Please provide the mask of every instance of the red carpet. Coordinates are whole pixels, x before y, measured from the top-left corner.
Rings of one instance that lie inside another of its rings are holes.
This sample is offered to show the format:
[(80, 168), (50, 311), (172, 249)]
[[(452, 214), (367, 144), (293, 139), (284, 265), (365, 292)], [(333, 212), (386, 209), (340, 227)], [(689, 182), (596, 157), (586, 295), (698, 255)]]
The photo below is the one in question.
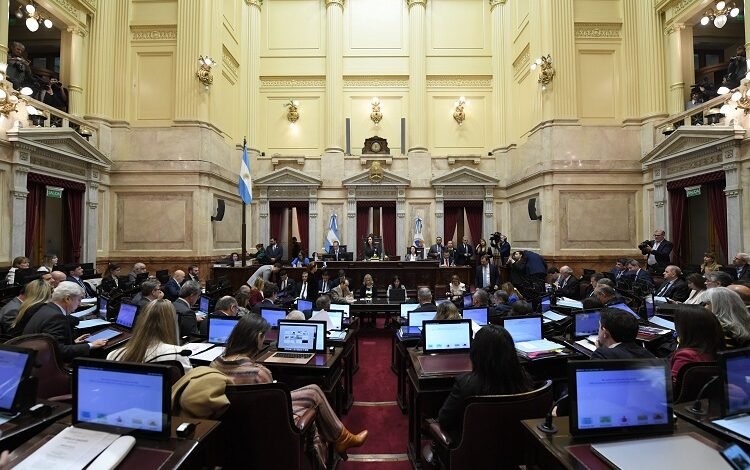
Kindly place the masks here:
[(354, 378), (354, 401), (392, 401), (396, 400), (397, 383), (395, 374), (390, 370), (391, 354), (391, 341), (389, 336), (376, 336), (375, 334), (359, 338), (359, 347), (360, 367)]
[(350, 450), (349, 454), (390, 454), (394, 453), (403, 454), (407, 451), (407, 437), (408, 419), (401, 412), (396, 405), (376, 406), (358, 406), (354, 405), (343, 421), (346, 427), (353, 432), (357, 432), (363, 429), (369, 429), (368, 439), (362, 447)]

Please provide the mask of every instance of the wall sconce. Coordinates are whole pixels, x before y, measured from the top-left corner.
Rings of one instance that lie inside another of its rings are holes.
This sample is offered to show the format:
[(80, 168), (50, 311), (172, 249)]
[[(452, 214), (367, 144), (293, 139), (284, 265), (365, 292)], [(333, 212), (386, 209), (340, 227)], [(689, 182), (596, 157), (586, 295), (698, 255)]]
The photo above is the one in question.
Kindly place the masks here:
[(750, 113), (750, 80), (746, 75), (746, 79), (741, 80), (739, 88), (732, 90), (724, 86), (720, 87), (716, 92), (720, 95), (729, 95), (723, 106), (719, 109), (719, 113), (725, 115), (734, 114), (739, 109), (743, 110), (746, 115)]
[(20, 101), (26, 104), (25, 97), (33, 94), (33, 90), (29, 87), (24, 87), (19, 91), (14, 90), (9, 82), (4, 80), (7, 69), (7, 64), (5, 63), (0, 64), (0, 73), (2, 73), (3, 80), (0, 84), (0, 113), (7, 117), (8, 117), (11, 112), (17, 111), (17, 107)]
[(287, 108), (287, 120), (292, 124), (296, 123), (299, 118), (299, 111), (298, 109), (299, 103), (297, 100), (289, 99), (290, 100), (286, 103), (282, 105)]
[(199, 68), (196, 72), (196, 76), (200, 82), (204, 85), (207, 91), (209, 87), (213, 81), (213, 77), (211, 71), (212, 67), (216, 63), (208, 56), (199, 56)]
[(539, 67), (540, 67), (540, 73), (538, 79), (538, 83), (542, 83), (542, 89), (545, 90), (551, 83), (555, 75), (555, 71), (552, 65), (552, 60), (550, 55), (548, 53), (547, 57), (543, 56), (537, 59), (530, 67), (532, 71)]
[(378, 97), (373, 97), (371, 103), (372, 110), (370, 114), (370, 118), (375, 125), (378, 126), (383, 117), (380, 106), (381, 106), (381, 102)]
[(465, 120), (466, 117), (464, 107), (468, 104), (465, 97), (461, 96), (454, 104), (454, 108), (453, 117), (460, 127)]

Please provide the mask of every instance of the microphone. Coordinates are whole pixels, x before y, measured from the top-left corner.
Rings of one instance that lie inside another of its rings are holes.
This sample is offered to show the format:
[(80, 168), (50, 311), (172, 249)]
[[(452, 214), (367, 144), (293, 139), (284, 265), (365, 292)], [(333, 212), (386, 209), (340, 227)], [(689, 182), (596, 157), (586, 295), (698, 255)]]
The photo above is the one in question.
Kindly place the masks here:
[(705, 392), (709, 386), (719, 378), (719, 376), (713, 376), (701, 389), (698, 394), (695, 401), (692, 405), (688, 405), (684, 408), (690, 412), (697, 415), (706, 415), (708, 411), (703, 409), (701, 401)]
[(568, 399), (570, 395), (566, 394), (555, 401), (550, 408), (547, 413), (544, 422), (537, 425), (537, 428), (541, 431), (546, 434), (552, 434), (556, 433), (558, 429), (553, 423), (553, 417), (552, 413), (555, 408), (564, 400)]
[(155, 361), (156, 359), (167, 356), (180, 356), (187, 357), (192, 355), (192, 351), (188, 349), (184, 349), (179, 351), (161, 354), (158, 355), (144, 362), (146, 363), (150, 363)]

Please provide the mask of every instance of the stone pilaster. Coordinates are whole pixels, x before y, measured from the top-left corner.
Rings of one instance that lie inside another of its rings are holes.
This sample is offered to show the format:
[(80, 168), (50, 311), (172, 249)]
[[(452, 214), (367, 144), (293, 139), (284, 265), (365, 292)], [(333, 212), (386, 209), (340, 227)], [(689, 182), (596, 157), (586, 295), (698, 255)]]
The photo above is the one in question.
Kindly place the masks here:
[(668, 72), (669, 93), (668, 104), (668, 113), (675, 114), (684, 111), (685, 101), (685, 81), (683, 75), (683, 37), (681, 32), (684, 28), (684, 24), (676, 23), (667, 28), (665, 32), (667, 34), (669, 63)]
[(400, 186), (397, 191), (396, 210), (396, 253), (386, 253), (390, 256), (397, 256), (401, 255), (407, 245), (405, 234), (407, 229), (406, 212), (406, 188)]
[(659, 15), (655, 10), (653, 2), (636, 0), (638, 27), (638, 51), (639, 59), (638, 80), (640, 84), (649, 84), (649, 86), (638, 86), (639, 94), (640, 116), (645, 117), (662, 116), (666, 114), (667, 107), (666, 103), (665, 64), (663, 41)]
[(426, 46), (425, 17), (427, 0), (407, 0), (409, 11), (409, 114), (407, 120), (409, 130), (408, 153), (427, 153), (427, 116), (426, 93), (427, 84), (426, 75)]
[[(9, 25), (8, 21), (0, 21), (0, 56), (4, 62), (7, 60), (6, 58), (8, 50), (8, 31)], [(6, 19), (9, 18), (9, 2), (0, 2), (0, 18)]]
[[(638, 14), (638, 6), (639, 0), (623, 0), (623, 14), (624, 18), (622, 31), (623, 35), (622, 44), (624, 71), (622, 78), (622, 90), (637, 90), (642, 87), (638, 86), (638, 82), (639, 64), (641, 56), (641, 52), (638, 48), (639, 33)], [(623, 116), (625, 120), (637, 118), (639, 114), (639, 100), (635, 99), (625, 99), (623, 102)]]
[(260, 155), (259, 144), (259, 125), (260, 113), (254, 111), (260, 109), (260, 61), (261, 39), (261, 12), (262, 0), (246, 0), (248, 3), (248, 27), (246, 39), (247, 41), (247, 54), (245, 58), (246, 65), (243, 69), (247, 75), (247, 86), (242, 88), (247, 91), (247, 101), (248, 105), (246, 110), (248, 123), (247, 133), (248, 145), (248, 149), (252, 153), (251, 158)]
[[(126, 49), (127, 42), (117, 44), (112, 34), (118, 19), (115, 15), (118, 6), (116, 0), (98, 3), (97, 11), (91, 26), (91, 46), (89, 52), (89, 63), (87, 105), (86, 112), (87, 116), (106, 119), (110, 119), (113, 114), (113, 96), (125, 95), (123, 87), (115, 93), (114, 81), (115, 73), (115, 52), (119, 49)], [(117, 75), (123, 75), (124, 67), (118, 67)]]
[[(118, 73), (127, 69), (129, 46), (129, 21), (126, 19), (130, 18), (130, 0), (116, 0), (114, 14), (116, 18), (112, 32), (114, 48), (114, 67), (116, 71), (113, 81), (115, 90), (123, 90), (130, 89), (130, 80), (126, 73)], [(129, 114), (127, 104), (127, 93), (114, 93), (112, 119), (118, 121), (127, 121)], [(98, 2), (98, 9), (104, 2)], [(95, 43), (92, 47), (96, 47)]]
[(326, 0), (327, 31), (326, 40), (326, 108), (327, 119), (326, 126), (326, 144), (325, 153), (343, 154), (343, 134), (344, 130), (343, 95), (343, 14), (344, 0)]
[(68, 83), (66, 85), (68, 89), (69, 113), (81, 117), (84, 112), (84, 91), (83, 86), (85, 61), (83, 59), (85, 53), (84, 48), (84, 39), (86, 31), (77, 27), (70, 27), (66, 29), (70, 36), (70, 42), (69, 57), (72, 62), (69, 67)]
[(493, 104), (493, 152), (508, 145), (506, 116), (506, 95), (509, 81), (506, 76), (508, 71), (506, 50), (507, 46), (503, 40), (506, 35), (503, 26), (507, 11), (506, 0), (490, 0), (492, 32), (492, 68), (493, 78), (492, 82)]
[[(207, 45), (203, 39), (207, 32), (211, 15), (210, 7), (211, 3), (203, 0), (178, 0), (177, 7), (177, 43), (175, 89), (175, 121), (208, 121), (208, 96), (211, 85), (208, 89), (195, 77), (199, 66), (198, 60), (200, 55), (211, 55)], [(210, 56), (216, 61), (221, 58)]]
[(543, 2), (542, 8), (547, 9), (547, 14), (543, 15), (548, 23), (547, 27), (549, 31), (548, 51), (541, 50), (541, 55), (551, 54), (552, 64), (556, 72), (552, 84), (548, 87), (550, 92), (544, 96), (552, 105), (552, 109), (544, 108), (544, 119), (577, 119), (577, 91), (575, 79), (576, 75), (575, 44), (574, 0), (557, 0), (552, 2)]
[(346, 241), (349, 252), (353, 252), (354, 259), (359, 259), (359, 246), (357, 242), (356, 228), (357, 226), (357, 209), (356, 190), (353, 188), (347, 188), (347, 214), (346, 237)]

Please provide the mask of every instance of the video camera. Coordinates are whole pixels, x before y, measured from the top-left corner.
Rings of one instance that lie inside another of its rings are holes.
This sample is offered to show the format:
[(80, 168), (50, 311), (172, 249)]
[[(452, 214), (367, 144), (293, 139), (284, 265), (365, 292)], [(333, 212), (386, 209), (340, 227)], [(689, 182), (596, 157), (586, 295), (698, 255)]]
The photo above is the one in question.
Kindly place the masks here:
[(500, 232), (493, 232), (495, 233), (491, 234), (489, 238), (492, 245), (497, 245), (501, 242), (501, 238), (502, 236)]
[(649, 240), (645, 240), (639, 244), (638, 248), (644, 256), (649, 254), (651, 250), (647, 250), (646, 247), (653, 248), (653, 242)]

